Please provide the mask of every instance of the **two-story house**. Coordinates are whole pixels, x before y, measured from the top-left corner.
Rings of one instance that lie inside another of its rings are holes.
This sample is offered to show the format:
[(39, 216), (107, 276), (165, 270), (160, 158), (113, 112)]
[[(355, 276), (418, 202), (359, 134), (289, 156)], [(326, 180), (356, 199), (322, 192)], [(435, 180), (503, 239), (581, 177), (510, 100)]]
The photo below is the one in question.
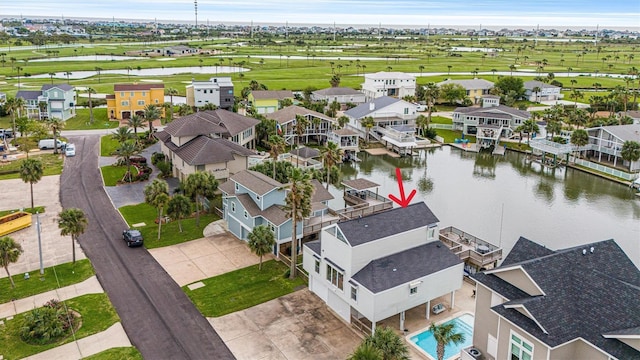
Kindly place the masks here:
[(17, 92), (16, 97), (24, 99), (26, 113), (29, 118), (43, 120), (51, 118), (55, 118), (63, 120), (67, 120), (75, 116), (76, 96), (75, 88), (67, 84), (48, 84), (42, 86), (40, 91), (21, 90)]
[(531, 118), (531, 114), (529, 112), (517, 109), (500, 104), (500, 97), (492, 95), (485, 95), (482, 99), (482, 106), (458, 107), (452, 113), (453, 125), (455, 130), (460, 130), (466, 135), (474, 135), (478, 134), (478, 128), (483, 127), (495, 132), (501, 137), (509, 138), (513, 135), (518, 127), (525, 121)]
[(249, 94), (247, 99), (250, 107), (253, 106), (258, 114), (266, 114), (274, 112), (281, 109), (281, 101), (287, 99), (293, 101), (294, 97), (292, 92), (288, 90), (256, 90), (258, 91), (253, 91)]
[(209, 171), (218, 179), (224, 179), (249, 167), (249, 157), (255, 155), (255, 127), (260, 121), (221, 109), (216, 110), (202, 111), (175, 120), (170, 123), (162, 130), (153, 134), (161, 141), (161, 151), (173, 162), (173, 175), (183, 180), (188, 174), (198, 171)]
[(365, 74), (365, 80), (362, 84), (362, 91), (365, 95), (365, 100), (370, 101), (378, 98), (387, 96), (401, 99), (406, 96), (415, 96), (416, 84), (416, 77), (410, 74), (399, 72), (376, 72), (378, 73)]
[(426, 306), (425, 313), (428, 317), (431, 300), (450, 293), (453, 308), (454, 304), (454, 292), (462, 286), (463, 272), (463, 262), (443, 244), (438, 240), (438, 220), (425, 203), (421, 202), (402, 208), (391, 209), (361, 218), (340, 222), (323, 228), (319, 240), (306, 243), (303, 248), (303, 265), (309, 276), (309, 289), (318, 296), (346, 322), (370, 323), (373, 333), (377, 322), (400, 313), (400, 329), (404, 329), (403, 321), (407, 310), (419, 306)]
[(438, 87), (447, 84), (456, 84), (462, 86), (466, 91), (466, 96), (473, 101), (474, 104), (480, 104), (483, 96), (489, 95), (490, 91), (494, 86), (493, 82), (483, 79), (473, 78), (475, 79), (469, 79), (455, 80), (449, 79), (439, 83), (437, 83)]
[[(477, 282), (476, 291), (475, 322), (473, 334), (473, 347), (487, 359), (519, 359), (523, 360), (554, 359), (587, 359), (591, 360), (640, 359), (640, 272), (614, 240), (608, 240), (555, 251), (521, 237), (499, 267), (472, 275)], [(472, 360), (468, 348), (461, 352), (462, 360)]]
[[(300, 143), (307, 143), (311, 138), (319, 143), (326, 142), (328, 134), (337, 123), (335, 119), (321, 113), (295, 105), (291, 105), (280, 110), (267, 114), (265, 118), (275, 120), (277, 124), (277, 133), (283, 137), (288, 144), (297, 144), (296, 138), (300, 135)], [(296, 131), (297, 116), (303, 116), (307, 122), (306, 128), (303, 133), (299, 135)]]
[[(241, 240), (247, 240), (247, 236), (256, 226), (263, 225), (267, 226), (274, 234), (276, 241), (273, 252), (276, 256), (289, 249), (292, 237), (292, 219), (288, 217), (284, 208), (287, 190), (285, 185), (261, 173), (250, 170), (246, 170), (231, 176), (228, 181), (218, 186), (222, 193), (223, 218), (226, 222), (229, 231)], [(328, 209), (327, 202), (334, 197), (317, 181), (312, 181), (314, 192), (311, 200), (312, 210), (311, 218), (324, 216)], [(309, 228), (316, 222), (306, 219), (296, 224), (296, 237), (299, 241), (303, 236), (305, 228)]]
[(561, 87), (535, 80), (533, 80), (524, 82), (525, 96), (528, 100), (533, 102), (546, 101), (560, 100), (562, 98), (561, 91)]
[(331, 87), (323, 89), (314, 91), (311, 94), (311, 101), (326, 101), (327, 104), (330, 104), (335, 101), (342, 105), (343, 108), (345, 108), (346, 104), (353, 104), (357, 105), (361, 104), (365, 102), (365, 95), (363, 92), (347, 87)]
[(114, 95), (106, 95), (107, 109), (107, 113), (110, 119), (125, 120), (130, 118), (134, 114), (142, 115), (146, 106), (151, 105), (158, 106), (164, 117), (164, 109), (162, 106), (164, 102), (164, 84), (148, 83), (150, 84), (114, 84)]
[(587, 129), (589, 136), (589, 144), (590, 150), (587, 151), (587, 154), (594, 158), (597, 158), (599, 162), (607, 162), (612, 163), (614, 167), (620, 164), (628, 168), (630, 172), (636, 172), (640, 171), (640, 160), (630, 162), (622, 158), (621, 152), (625, 142), (630, 141), (640, 143), (640, 124), (631, 124), (627, 125), (620, 125), (596, 127)]
[(200, 108), (208, 104), (212, 104), (220, 108), (232, 111), (234, 104), (234, 86), (230, 77), (214, 77), (206, 81), (198, 81), (192, 80), (191, 84), (186, 86), (186, 103), (190, 106)]
[(386, 96), (377, 98), (346, 111), (343, 114), (349, 118), (348, 126), (352, 129), (357, 130), (363, 139), (366, 135), (366, 128), (362, 126), (361, 121), (366, 117), (372, 117), (376, 125), (370, 131), (370, 136), (379, 138), (378, 132), (383, 128), (392, 127), (410, 127), (413, 134), (415, 126), (415, 120), (417, 117), (417, 105), (403, 100)]

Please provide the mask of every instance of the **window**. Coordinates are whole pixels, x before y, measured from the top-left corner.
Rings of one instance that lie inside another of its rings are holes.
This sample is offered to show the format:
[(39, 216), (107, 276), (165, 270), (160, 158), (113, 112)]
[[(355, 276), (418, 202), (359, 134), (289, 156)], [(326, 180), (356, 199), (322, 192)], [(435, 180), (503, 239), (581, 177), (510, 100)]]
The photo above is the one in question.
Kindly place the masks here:
[(351, 286), (351, 299), (355, 301), (357, 301), (358, 288), (354, 286)]
[(518, 335), (512, 332), (511, 335), (511, 360), (531, 360), (533, 357), (533, 346), (525, 341)]
[(231, 202), (231, 211), (235, 213), (236, 208), (235, 207), (235, 203), (233, 202)]
[(139, 106), (143, 106), (145, 105), (145, 101), (143, 100), (138, 100), (137, 103)]
[(435, 235), (435, 233), (436, 227), (431, 227), (430, 229), (429, 227), (428, 233), (428, 237), (429, 239), (433, 239)]
[(248, 213), (245, 209), (244, 214), (245, 219), (248, 219)]
[(410, 295), (412, 295), (417, 294), (418, 290), (418, 289), (417, 285), (412, 285), (410, 288)]
[(331, 265), (327, 264), (327, 269), (326, 267), (327, 272), (326, 276), (327, 280), (337, 287), (341, 290), (343, 290), (343, 279), (344, 275), (338, 270), (332, 267)]
[(315, 260), (315, 272), (319, 274), (320, 270), (320, 260), (316, 259)]
[(129, 101), (121, 101), (121, 105), (123, 106), (127, 106), (129, 105)]
[(260, 195), (256, 195), (256, 200), (260, 200)]
[(405, 115), (409, 114), (409, 108), (404, 108), (404, 113)]
[(146, 96), (146, 92), (144, 90), (142, 93), (143, 98), (144, 97)]
[(237, 183), (235, 183), (235, 190), (238, 191), (239, 191), (239, 184)]
[(132, 97), (134, 96), (134, 92), (132, 90), (130, 93), (131, 98)]
[(205, 165), (196, 165), (195, 167), (196, 171), (205, 171)]

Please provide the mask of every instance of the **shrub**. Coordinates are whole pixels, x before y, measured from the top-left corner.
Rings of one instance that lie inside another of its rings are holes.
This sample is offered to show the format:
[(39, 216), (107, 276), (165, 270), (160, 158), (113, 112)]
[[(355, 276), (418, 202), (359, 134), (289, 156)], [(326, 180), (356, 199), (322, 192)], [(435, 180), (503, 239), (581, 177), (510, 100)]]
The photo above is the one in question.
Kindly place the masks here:
[(436, 139), (434, 138), (438, 135), (437, 134), (436, 130), (432, 128), (428, 128), (425, 133), (425, 136), (430, 139)]
[(172, 163), (164, 160), (157, 163), (156, 166), (160, 172), (160, 176), (164, 178), (170, 177), (172, 174)]
[(151, 162), (153, 165), (157, 165), (159, 162), (167, 160), (165, 154), (157, 152), (154, 152), (151, 157)]
[(70, 328), (76, 326), (76, 318), (73, 312), (65, 309), (59, 301), (55, 300), (51, 300), (42, 307), (34, 309), (30, 312), (26, 314), (23, 324), (20, 330), (20, 336), (26, 342), (34, 344), (46, 344), (51, 343), (64, 336), (69, 332)]

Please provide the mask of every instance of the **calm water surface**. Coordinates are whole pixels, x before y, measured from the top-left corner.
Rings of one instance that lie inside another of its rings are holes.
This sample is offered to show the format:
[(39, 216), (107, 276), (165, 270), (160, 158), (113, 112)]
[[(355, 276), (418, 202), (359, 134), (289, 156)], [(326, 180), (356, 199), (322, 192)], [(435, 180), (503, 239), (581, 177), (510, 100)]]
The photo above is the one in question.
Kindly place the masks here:
[[(407, 195), (413, 188), (418, 190), (412, 202), (425, 201), (439, 219), (441, 227), (454, 226), (504, 248), (508, 252), (519, 237), (523, 236), (553, 249), (563, 248), (613, 238), (639, 268), (640, 266), (640, 196), (636, 196), (628, 187), (577, 170), (564, 168), (547, 169), (526, 159), (526, 155), (510, 151), (503, 157), (486, 154), (467, 153), (447, 146), (438, 149), (423, 151), (419, 157), (397, 159), (386, 156), (372, 156), (362, 152), (358, 156), (364, 161), (354, 164), (344, 164), (341, 169), (344, 179), (365, 177), (381, 185), (378, 192), (382, 195), (399, 194), (395, 174), (395, 167), (401, 168)], [(335, 207), (344, 206), (340, 190), (332, 189), (337, 198), (330, 204)]]

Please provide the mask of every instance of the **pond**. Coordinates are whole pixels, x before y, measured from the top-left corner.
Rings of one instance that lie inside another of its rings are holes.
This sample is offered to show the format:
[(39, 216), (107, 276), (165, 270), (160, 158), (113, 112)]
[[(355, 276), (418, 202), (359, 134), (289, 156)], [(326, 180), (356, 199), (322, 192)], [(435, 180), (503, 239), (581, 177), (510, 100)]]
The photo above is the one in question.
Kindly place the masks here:
[[(194, 73), (199, 74), (209, 74), (213, 76), (220, 74), (226, 74), (249, 71), (249, 69), (239, 67), (219, 66), (193, 66), (189, 67), (167, 67), (159, 68), (135, 69), (129, 70), (125, 69), (105, 70), (100, 71), (101, 75), (114, 74), (136, 76), (165, 76)], [(85, 79), (93, 76), (97, 76), (97, 72), (94, 70), (90, 71), (72, 71), (68, 79)], [(67, 79), (65, 72), (56, 72), (53, 76), (54, 78)], [(47, 74), (32, 75), (31, 78), (48, 78), (51, 76)]]
[(79, 61), (116, 61), (131, 60), (148, 59), (144, 57), (123, 56), (111, 55), (81, 55), (83, 56), (61, 57), (50, 58), (36, 59), (30, 60), (27, 62), (56, 62)]
[[(401, 168), (406, 194), (417, 188), (417, 194), (412, 202), (425, 201), (440, 220), (440, 227), (453, 226), (502, 247), (507, 253), (521, 235), (553, 249), (559, 249), (613, 238), (636, 265), (640, 267), (640, 197), (635, 195), (629, 187), (570, 168), (549, 169), (527, 159), (525, 154), (509, 151), (503, 156), (482, 153), (477, 154), (446, 147), (421, 151), (420, 156), (397, 158), (386, 156), (373, 156), (361, 151), (358, 155), (362, 162), (341, 165), (343, 180), (364, 177), (381, 185), (378, 192), (382, 195), (399, 194), (395, 173), (395, 167)], [(333, 188), (332, 192), (336, 198), (331, 202), (332, 208), (344, 207), (341, 190)]]

